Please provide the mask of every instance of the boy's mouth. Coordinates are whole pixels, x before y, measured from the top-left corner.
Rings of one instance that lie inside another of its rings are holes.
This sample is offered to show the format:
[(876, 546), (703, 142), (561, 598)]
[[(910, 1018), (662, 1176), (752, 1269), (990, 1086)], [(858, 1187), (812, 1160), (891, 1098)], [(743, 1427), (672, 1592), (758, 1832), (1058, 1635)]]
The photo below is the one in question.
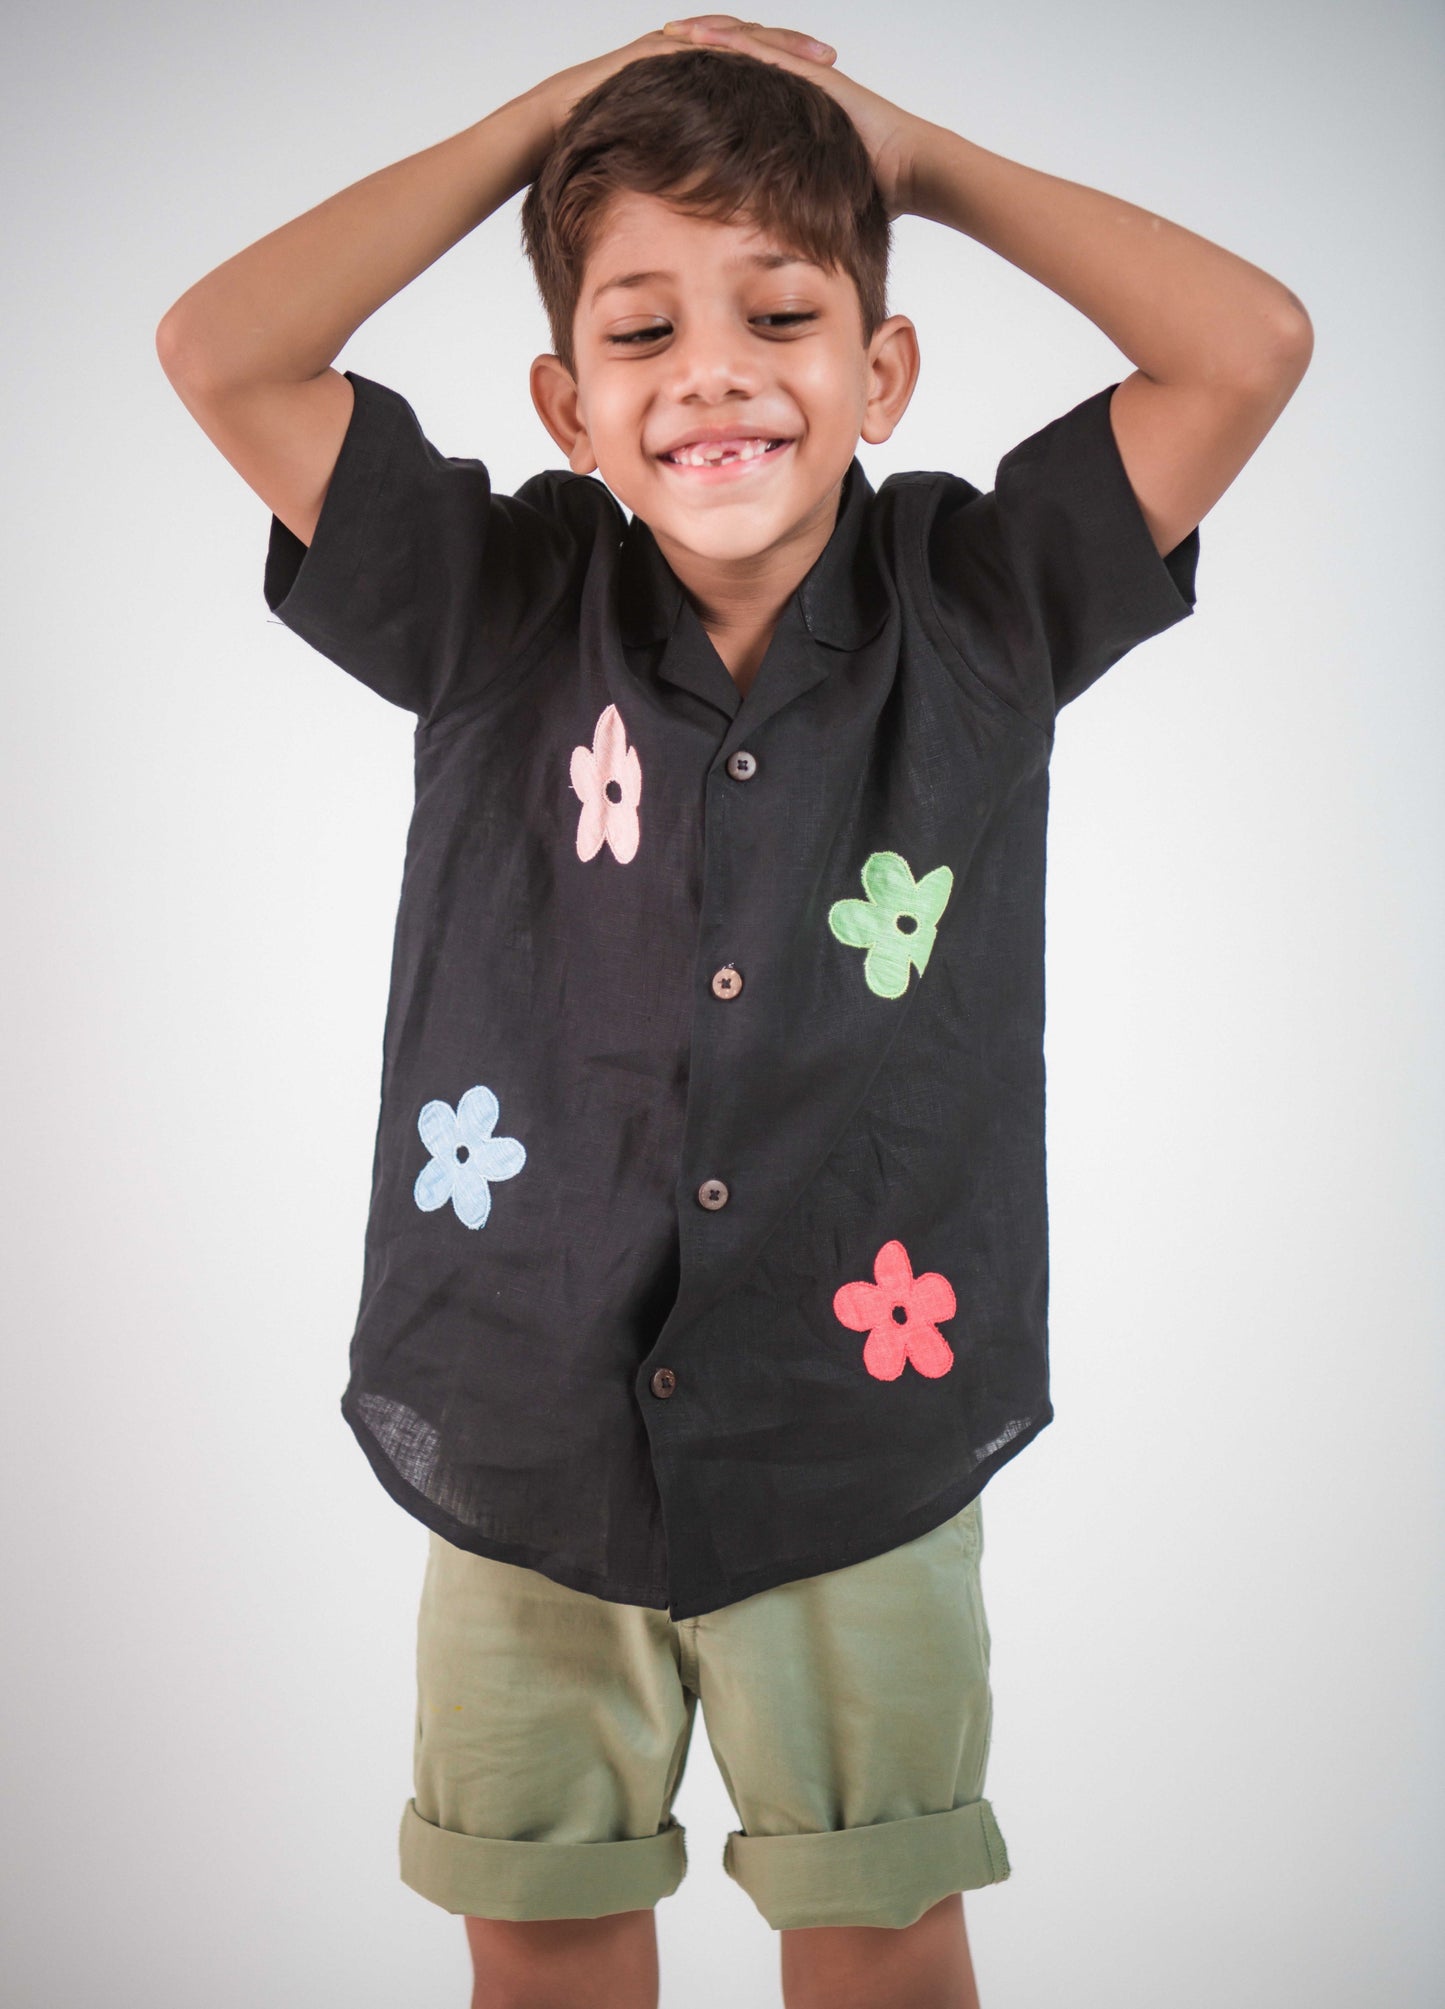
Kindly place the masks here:
[(719, 439), (679, 448), (656, 457), (661, 464), (695, 481), (707, 481), (741, 476), (756, 468), (778, 461), (793, 441), (789, 439), (770, 439), (754, 436), (740, 436), (736, 438)]

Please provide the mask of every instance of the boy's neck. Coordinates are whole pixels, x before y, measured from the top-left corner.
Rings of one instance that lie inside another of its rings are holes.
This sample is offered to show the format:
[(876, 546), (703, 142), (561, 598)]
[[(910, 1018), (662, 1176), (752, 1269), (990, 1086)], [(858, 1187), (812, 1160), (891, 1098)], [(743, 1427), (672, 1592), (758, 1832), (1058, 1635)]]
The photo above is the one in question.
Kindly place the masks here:
[(836, 524), (841, 498), (841, 483), (831, 511), (824, 511), (820, 520), (771, 550), (744, 561), (712, 560), (676, 544), (663, 533), (653, 532), (660, 551), (681, 584), (701, 625), (744, 697), (764, 659), (775, 628), (792, 595), (826, 548)]

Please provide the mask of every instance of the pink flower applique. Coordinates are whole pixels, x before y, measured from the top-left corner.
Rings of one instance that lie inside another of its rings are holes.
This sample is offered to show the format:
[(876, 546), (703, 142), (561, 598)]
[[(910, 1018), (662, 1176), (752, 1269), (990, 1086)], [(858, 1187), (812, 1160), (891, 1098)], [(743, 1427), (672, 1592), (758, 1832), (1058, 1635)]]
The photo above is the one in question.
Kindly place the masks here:
[(833, 1308), (840, 1321), (851, 1329), (869, 1333), (863, 1351), (863, 1364), (871, 1376), (886, 1381), (897, 1380), (909, 1360), (924, 1377), (939, 1378), (954, 1365), (954, 1353), (937, 1328), (937, 1322), (955, 1316), (956, 1300), (954, 1289), (943, 1274), (931, 1271), (915, 1278), (905, 1246), (894, 1238), (880, 1248), (874, 1260), (874, 1283), (855, 1281), (841, 1286), (834, 1295)]
[(584, 862), (594, 857), (606, 841), (618, 862), (628, 862), (637, 854), (640, 838), (638, 810), (642, 780), (640, 760), (636, 749), (628, 744), (624, 724), (615, 704), (608, 704), (598, 717), (590, 750), (581, 744), (573, 748), (570, 764), (571, 785), (582, 804), (576, 839), (577, 854)]

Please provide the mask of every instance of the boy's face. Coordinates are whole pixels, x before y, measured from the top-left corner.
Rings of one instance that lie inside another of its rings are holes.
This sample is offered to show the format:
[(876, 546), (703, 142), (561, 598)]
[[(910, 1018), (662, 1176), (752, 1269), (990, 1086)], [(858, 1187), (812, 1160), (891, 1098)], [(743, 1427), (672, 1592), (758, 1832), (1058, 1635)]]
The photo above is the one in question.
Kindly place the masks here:
[[(688, 215), (658, 197), (625, 192), (613, 199), (589, 257), (574, 322), (575, 380), (554, 356), (536, 359), (531, 385), (538, 413), (578, 474), (597, 471), (620, 501), (648, 524), (665, 552), (672, 546), (714, 563), (752, 559), (834, 520), (840, 485), (861, 437), (874, 444), (889, 438), (911, 395), (918, 368), (916, 337), (907, 317), (891, 316), (864, 347), (856, 286), (847, 271), (826, 272), (746, 223), (721, 224)], [(667, 455), (699, 435), (727, 438), (751, 456), (708, 467), (681, 465)]]

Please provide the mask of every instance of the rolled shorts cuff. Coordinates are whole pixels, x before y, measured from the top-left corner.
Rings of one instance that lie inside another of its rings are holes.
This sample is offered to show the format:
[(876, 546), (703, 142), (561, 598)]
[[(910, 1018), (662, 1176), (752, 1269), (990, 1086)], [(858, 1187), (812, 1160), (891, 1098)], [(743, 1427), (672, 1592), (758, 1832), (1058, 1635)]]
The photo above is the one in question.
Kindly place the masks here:
[(557, 1843), (473, 1837), (441, 1828), (418, 1815), (414, 1799), (406, 1801), (399, 1837), (401, 1881), (450, 1913), (508, 1920), (587, 1918), (650, 1907), (676, 1890), (686, 1872), (685, 1830), (673, 1820), (651, 1837), (604, 1842)]
[(907, 1927), (947, 1895), (1005, 1880), (1010, 1872), (1006, 1848), (988, 1800), (982, 1799), (947, 1811), (829, 1832), (751, 1837), (736, 1831), (729, 1835), (723, 1858), (724, 1870), (744, 1889), (773, 1929), (839, 1925)]

